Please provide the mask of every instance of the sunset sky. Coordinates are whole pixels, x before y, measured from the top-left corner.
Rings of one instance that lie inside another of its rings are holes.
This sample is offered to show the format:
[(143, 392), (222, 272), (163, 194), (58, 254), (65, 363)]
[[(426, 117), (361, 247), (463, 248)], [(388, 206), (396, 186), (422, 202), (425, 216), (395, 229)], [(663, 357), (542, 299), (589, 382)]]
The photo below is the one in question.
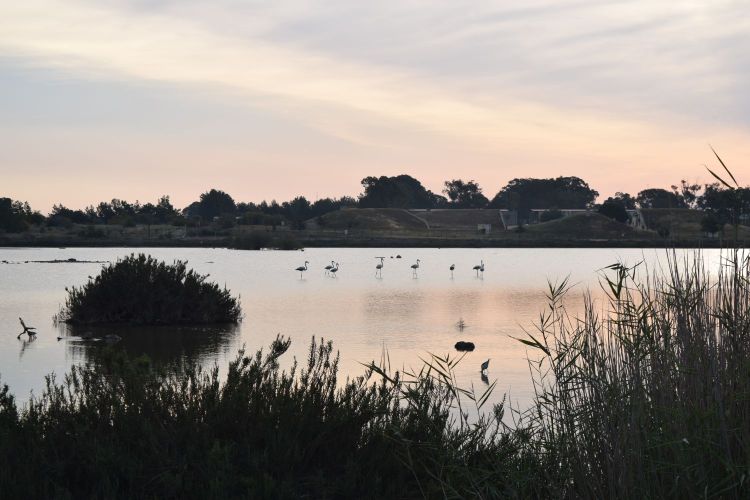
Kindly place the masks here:
[(523, 1), (333, 1), (147, 0), (25, 0), (0, 2), (0, 195), (25, 200), (45, 212), (58, 201), (75, 208), (115, 197), (146, 202), (168, 193), (175, 205), (182, 208), (210, 187), (226, 190), (238, 201), (285, 200), (300, 194), (311, 198), (359, 194), (363, 176), (409, 173), (437, 193), (447, 178), (476, 179), (490, 198), (512, 177), (581, 176), (603, 195), (671, 185), (682, 179), (709, 182), (703, 163), (712, 164), (711, 143), (744, 185), (750, 181), (750, 6), (744, 1)]

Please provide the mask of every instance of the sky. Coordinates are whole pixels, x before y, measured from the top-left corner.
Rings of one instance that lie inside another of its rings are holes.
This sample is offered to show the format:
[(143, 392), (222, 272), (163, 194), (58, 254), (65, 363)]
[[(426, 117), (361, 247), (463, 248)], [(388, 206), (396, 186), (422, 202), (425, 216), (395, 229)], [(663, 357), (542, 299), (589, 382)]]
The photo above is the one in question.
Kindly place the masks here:
[(695, 183), (712, 181), (703, 164), (716, 165), (709, 145), (714, 146), (742, 184), (750, 183), (750, 169), (744, 162), (750, 150), (750, 6), (745, 1), (580, 0), (560, 1), (399, 0), (395, 1), (85, 0), (27, 0), (0, 2), (0, 195), (25, 200), (46, 213), (56, 202), (75, 208), (114, 198), (149, 202), (166, 193), (181, 208), (210, 188), (224, 189), (238, 201), (285, 200), (301, 194), (312, 200), (327, 196), (358, 195), (363, 176), (410, 174), (437, 193), (448, 178), (475, 179), (490, 198), (512, 178), (579, 175), (605, 198), (618, 190), (634, 194), (647, 187), (667, 187), (683, 178)]

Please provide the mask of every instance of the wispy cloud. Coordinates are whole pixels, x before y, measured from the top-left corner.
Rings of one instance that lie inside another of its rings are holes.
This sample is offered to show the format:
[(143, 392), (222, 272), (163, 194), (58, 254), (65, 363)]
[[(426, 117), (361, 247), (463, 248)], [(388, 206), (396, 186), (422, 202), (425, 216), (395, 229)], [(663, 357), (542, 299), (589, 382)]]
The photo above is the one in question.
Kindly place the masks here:
[(505, 3), (407, 0), (371, 3), (334, 0), (324, 2), (142, 1), (26, 0), (0, 3), (0, 55), (84, 79), (156, 82), (182, 89), (207, 89), (237, 106), (257, 106), (388, 158), (414, 159), (427, 147), (433, 160), (443, 150), (467, 155), (493, 183), (516, 175), (509, 170), (492, 170), (491, 164), (520, 166), (529, 175), (542, 175), (574, 166), (608, 181), (600, 171), (618, 164), (639, 164), (642, 178), (654, 167), (670, 162), (670, 176), (692, 143), (695, 151), (718, 136), (733, 145), (747, 137), (748, 114), (745, 93), (750, 73), (743, 53), (750, 27), (741, 2), (629, 2), (582, 0), (565, 3), (533, 0), (520, 6)]
[[(651, 133), (647, 125), (624, 119), (610, 118), (604, 123), (595, 113), (573, 110), (566, 106), (505, 97), (501, 94), (467, 95), (450, 85), (442, 86), (422, 73), (376, 63), (361, 63), (287, 44), (269, 42), (260, 38), (223, 36), (197, 22), (162, 14), (106, 8), (53, 0), (29, 0), (0, 7), (0, 50), (42, 64), (91, 75), (106, 74), (181, 84), (211, 85), (252, 96), (264, 96), (273, 101), (272, 106), (303, 107), (302, 119), (325, 122), (328, 131), (336, 133), (336, 113), (345, 115), (340, 124), (342, 135), (351, 135), (351, 117), (367, 122), (389, 121), (394, 127), (416, 128), (453, 136), (488, 148), (506, 147), (532, 137), (550, 147), (576, 150), (584, 146), (580, 141), (603, 140), (622, 134), (634, 135)], [(314, 111), (325, 113), (325, 119), (315, 117)]]

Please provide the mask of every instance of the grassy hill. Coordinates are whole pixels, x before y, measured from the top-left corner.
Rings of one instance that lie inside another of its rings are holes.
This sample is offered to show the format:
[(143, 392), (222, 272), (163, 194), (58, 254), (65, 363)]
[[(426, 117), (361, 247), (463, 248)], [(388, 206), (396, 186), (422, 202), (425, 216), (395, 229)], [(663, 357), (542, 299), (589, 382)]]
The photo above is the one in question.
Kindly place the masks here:
[[(698, 239), (705, 238), (701, 225), (701, 221), (705, 217), (705, 213), (698, 210), (676, 209), (642, 209), (643, 218), (648, 228), (655, 231), (664, 230), (668, 231), (669, 237), (675, 239)], [(738, 237), (742, 240), (746, 240), (750, 238), (750, 228), (741, 225), (738, 229)], [(724, 235), (730, 238), (734, 238), (734, 227), (728, 224), (724, 228)]]
[(328, 213), (318, 218), (307, 222), (308, 229), (334, 229), (341, 230), (345, 229), (387, 231), (420, 230), (426, 230), (427, 226), (423, 221), (403, 209), (383, 208), (374, 208), (370, 209), (344, 209)]
[(551, 238), (590, 239), (622, 239), (626, 238), (641, 239), (650, 239), (658, 237), (655, 232), (638, 230), (626, 224), (621, 223), (595, 212), (591, 212), (562, 218), (534, 225), (524, 226), (528, 233)]
[(434, 209), (432, 210), (411, 210), (410, 212), (426, 222), (431, 229), (459, 230), (477, 232), (477, 224), (492, 224), (492, 232), (504, 230), (499, 214), (498, 210), (492, 209)]

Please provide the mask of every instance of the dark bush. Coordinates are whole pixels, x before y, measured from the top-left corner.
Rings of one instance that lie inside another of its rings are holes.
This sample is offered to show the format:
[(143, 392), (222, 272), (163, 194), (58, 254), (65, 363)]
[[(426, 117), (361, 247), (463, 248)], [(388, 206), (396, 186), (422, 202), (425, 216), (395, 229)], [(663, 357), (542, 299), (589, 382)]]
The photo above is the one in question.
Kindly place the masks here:
[(67, 288), (68, 296), (60, 318), (70, 324), (118, 324), (165, 325), (221, 323), (238, 323), (241, 318), (241, 309), (238, 299), (234, 298), (227, 289), (221, 289), (217, 284), (205, 282), (206, 277), (187, 269), (185, 262), (177, 261), (170, 265), (143, 254), (129, 256), (103, 268), (99, 275), (81, 287)]
[[(447, 490), (452, 498), (539, 497), (548, 483), (531, 475), (538, 469), (519, 459), (522, 433), (507, 432), (498, 437), (502, 407), (474, 424), (451, 416), (451, 408), (459, 402), (450, 384), (424, 371), (420, 375), (395, 374), (376, 366), (363, 376), (341, 382), (337, 377), (338, 359), (330, 343), (312, 343), (307, 361), (287, 372), (279, 369), (279, 358), (288, 350), (290, 341), (278, 337), (266, 355), (238, 356), (220, 379), (217, 368), (207, 374), (193, 367), (179, 374), (161, 374), (147, 360), (131, 360), (113, 353), (96, 364), (74, 368), (61, 384), (50, 377), (44, 394), (19, 410), (11, 396), (0, 388), (0, 490), (3, 498), (316, 498), (442, 498)], [(477, 412), (482, 394), (465, 391), (464, 403)], [(453, 363), (434, 358), (432, 362), (440, 372), (453, 375)]]
[(103, 229), (95, 227), (94, 225), (89, 225), (85, 228), (78, 232), (78, 237), (97, 239), (101, 239), (106, 237), (106, 233)]
[(623, 202), (620, 200), (612, 198), (608, 198), (600, 207), (598, 211), (601, 214), (609, 218), (625, 224), (629, 219), (627, 211)]
[(69, 218), (65, 216), (57, 215), (51, 215), (47, 220), (47, 225), (50, 227), (61, 227), (67, 229), (71, 228), (73, 225), (73, 221)]
[(564, 214), (560, 210), (556, 209), (549, 209), (542, 212), (539, 218), (540, 222), (545, 222), (562, 218)]
[(237, 249), (248, 250), (257, 250), (270, 247), (271, 241), (271, 236), (268, 232), (262, 231), (252, 231), (238, 236), (233, 239), (232, 247)]
[(702, 218), (701, 223), (701, 230), (706, 233), (713, 234), (718, 233), (722, 229), (723, 225), (722, 221), (720, 219), (716, 214), (709, 212)]
[(288, 233), (283, 233), (278, 239), (274, 241), (274, 245), (276, 249), (283, 250), (297, 250), (302, 248), (302, 244), (293, 235)]

